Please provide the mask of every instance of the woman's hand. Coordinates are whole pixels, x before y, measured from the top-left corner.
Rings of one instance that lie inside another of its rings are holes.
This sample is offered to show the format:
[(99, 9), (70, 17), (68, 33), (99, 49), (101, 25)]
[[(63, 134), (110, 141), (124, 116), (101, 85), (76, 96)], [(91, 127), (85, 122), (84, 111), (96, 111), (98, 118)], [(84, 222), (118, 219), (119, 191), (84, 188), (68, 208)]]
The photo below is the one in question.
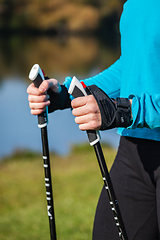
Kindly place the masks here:
[(50, 105), (49, 96), (47, 93), (47, 91), (49, 88), (53, 91), (57, 93), (59, 93), (61, 89), (61, 87), (56, 79), (50, 79), (43, 81), (39, 87), (40, 88), (36, 88), (33, 83), (29, 85), (27, 89), (27, 93), (29, 94), (28, 99), (29, 102), (29, 106), (31, 110), (31, 114), (36, 115), (40, 114), (41, 113), (45, 110), (46, 106), (48, 106)]
[(99, 108), (97, 103), (95, 99), (92, 95), (87, 95), (89, 96), (75, 98), (71, 103), (72, 109), (73, 107), (72, 113), (76, 118), (75, 117), (75, 121), (78, 125), (79, 123), (79, 129), (82, 130), (97, 130), (100, 128), (101, 124), (101, 116)]

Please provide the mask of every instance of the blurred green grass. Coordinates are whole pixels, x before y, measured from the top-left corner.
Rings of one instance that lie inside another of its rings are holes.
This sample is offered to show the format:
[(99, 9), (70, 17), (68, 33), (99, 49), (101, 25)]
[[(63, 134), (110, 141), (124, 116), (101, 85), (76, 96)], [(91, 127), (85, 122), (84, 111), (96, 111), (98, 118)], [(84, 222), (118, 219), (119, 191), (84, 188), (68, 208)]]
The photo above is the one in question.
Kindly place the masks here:
[[(43, 162), (41, 155), (27, 152), (17, 152), (12, 156), (5, 159), (0, 162), (0, 239), (3, 240), (43, 240), (50, 239), (45, 193)], [(88, 144), (79, 146), (75, 146), (72, 151), (68, 156), (62, 157), (52, 154), (50, 155), (53, 186), (53, 193), (54, 201), (57, 236), (57, 240), (84, 240), (84, 239), (88, 240), (92, 238), (92, 229), (95, 211), (98, 199), (103, 183), (94, 151)], [(109, 170), (115, 157), (115, 150), (103, 144), (103, 150)]]

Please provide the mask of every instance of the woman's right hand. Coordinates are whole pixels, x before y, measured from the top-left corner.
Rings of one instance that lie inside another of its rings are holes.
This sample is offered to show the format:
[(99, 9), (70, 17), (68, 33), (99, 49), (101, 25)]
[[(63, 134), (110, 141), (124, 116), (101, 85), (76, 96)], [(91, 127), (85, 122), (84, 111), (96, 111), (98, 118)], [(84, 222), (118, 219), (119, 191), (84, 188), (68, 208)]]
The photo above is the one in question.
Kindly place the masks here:
[(102, 122), (100, 110), (98, 105), (93, 95), (89, 95), (87, 96), (79, 97), (72, 100), (71, 104), (72, 108), (73, 108), (72, 113), (75, 117), (75, 122), (79, 125), (79, 129), (84, 131), (85, 130), (96, 130), (100, 129)]
[(29, 94), (28, 98), (29, 104), (29, 106), (31, 110), (31, 114), (34, 115), (38, 115), (44, 111), (46, 107), (50, 105), (49, 96), (47, 93), (47, 91), (49, 88), (54, 92), (58, 93), (61, 91), (61, 87), (59, 83), (56, 79), (50, 79), (43, 81), (39, 87), (40, 88), (36, 88), (33, 83), (30, 84), (27, 89), (27, 93)]

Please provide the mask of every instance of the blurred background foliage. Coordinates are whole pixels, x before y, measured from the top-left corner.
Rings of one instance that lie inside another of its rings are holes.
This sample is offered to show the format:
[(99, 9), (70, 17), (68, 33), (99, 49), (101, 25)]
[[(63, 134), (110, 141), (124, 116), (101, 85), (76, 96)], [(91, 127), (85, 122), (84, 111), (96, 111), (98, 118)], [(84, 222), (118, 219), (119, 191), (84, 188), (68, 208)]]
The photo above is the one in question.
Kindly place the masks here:
[(81, 77), (86, 76), (94, 68), (95, 70), (93, 74), (104, 69), (114, 62), (120, 54), (119, 47), (119, 35), (118, 24), (124, 0), (44, 0), (0, 0), (0, 64), (1, 68), (0, 73), (0, 81), (3, 81), (4, 77), (17, 76), (27, 79), (29, 69), (34, 63), (38, 62), (45, 70), (49, 76), (53, 76), (64, 80), (64, 76), (74, 73)]
[(121, 13), (122, 9), (122, 4), (126, 1), (122, 0), (58, 0), (6, 0), (0, 0), (0, 29), (4, 31), (36, 31), (40, 32), (42, 31), (55, 33), (70, 32), (87, 32), (101, 30), (106, 22), (110, 24), (115, 22), (119, 17)]

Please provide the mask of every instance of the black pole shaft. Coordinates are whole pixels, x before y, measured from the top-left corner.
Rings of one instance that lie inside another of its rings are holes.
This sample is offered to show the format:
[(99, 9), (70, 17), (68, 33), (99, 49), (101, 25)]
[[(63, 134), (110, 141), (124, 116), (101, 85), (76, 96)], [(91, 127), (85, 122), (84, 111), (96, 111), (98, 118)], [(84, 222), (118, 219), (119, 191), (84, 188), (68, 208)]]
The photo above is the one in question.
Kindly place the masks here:
[(48, 139), (47, 130), (47, 126), (46, 126), (42, 128), (41, 129), (42, 147), (43, 149), (43, 162), (45, 178), (46, 194), (47, 204), (47, 208), (49, 220), (50, 234), (51, 240), (55, 240), (57, 239), (56, 234), (55, 218), (54, 211), (53, 197), (52, 188), (51, 172), (50, 167), (50, 159), (49, 154)]
[(105, 187), (105, 190), (106, 188), (108, 194), (109, 200), (113, 214), (116, 225), (118, 229), (119, 238), (122, 240), (128, 240), (127, 234), (125, 228), (120, 211), (114, 190), (111, 180), (108, 170), (105, 160), (100, 143), (101, 142), (99, 142), (94, 145), (94, 149), (97, 157), (98, 162), (101, 172)]
[[(51, 177), (50, 162), (49, 153), (48, 138), (47, 133), (48, 113), (48, 108), (46, 108), (45, 111), (38, 115), (38, 127), (41, 128), (41, 137), (42, 141), (43, 157), (44, 166), (45, 180), (46, 191), (47, 207), (48, 215), (49, 219), (50, 233), (50, 238), (51, 240), (55, 240), (57, 239), (56, 234), (55, 218), (54, 213), (54, 206), (53, 201), (52, 184)], [(40, 85), (43, 81), (45, 79), (43, 75), (42, 71), (39, 65), (37, 64), (35, 64), (32, 68), (30, 72), (29, 77), (33, 82), (35, 86), (35, 87), (39, 88)]]
[[(90, 144), (90, 145), (94, 146), (94, 148), (97, 158), (102, 175), (104, 181), (105, 187), (107, 191), (111, 208), (114, 215), (114, 219), (117, 227), (120, 240), (128, 240), (128, 239), (124, 225), (121, 215), (118, 205), (118, 201), (117, 201), (113, 187), (108, 170), (106, 164), (104, 157), (99, 140), (100, 140), (98, 132), (93, 130), (88, 130), (87, 133)], [(77, 77), (73, 77), (70, 87), (68, 91), (74, 98), (85, 96), (87, 95), (87, 94), (82, 85), (76, 78)]]

